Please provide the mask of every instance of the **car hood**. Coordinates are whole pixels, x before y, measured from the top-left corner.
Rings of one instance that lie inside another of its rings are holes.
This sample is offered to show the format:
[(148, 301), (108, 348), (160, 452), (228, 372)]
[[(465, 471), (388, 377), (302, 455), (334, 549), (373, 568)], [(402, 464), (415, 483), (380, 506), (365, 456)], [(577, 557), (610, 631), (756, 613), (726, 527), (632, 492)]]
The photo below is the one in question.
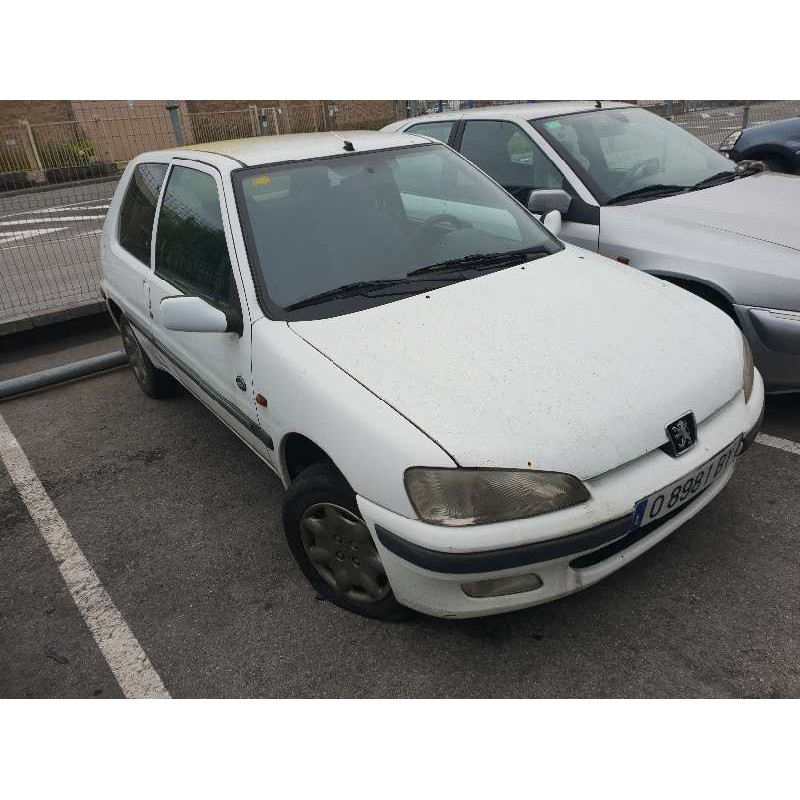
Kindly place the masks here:
[(672, 197), (621, 206), (606, 206), (601, 209), (600, 252), (613, 258), (625, 256), (633, 266), (652, 272), (700, 281), (719, 288), (732, 302), (748, 306), (800, 310), (800, 226), (798, 220), (800, 205), (800, 177), (761, 173), (715, 187)]
[(359, 312), (329, 319), (290, 322), (291, 329), (431, 437), (461, 466), (518, 467), (568, 472), (584, 479), (599, 475), (666, 443), (665, 426), (691, 410), (701, 422), (737, 394), (742, 384), (742, 350), (739, 332), (726, 315), (687, 292), (602, 257), (568, 246), (564, 251), (520, 267), (511, 268)]
[(678, 221), (728, 232), (800, 250), (800, 225), (797, 220), (800, 209), (800, 177), (773, 173), (760, 173), (753, 176), (736, 180), (710, 188), (630, 206), (644, 213), (658, 215), (661, 219)]

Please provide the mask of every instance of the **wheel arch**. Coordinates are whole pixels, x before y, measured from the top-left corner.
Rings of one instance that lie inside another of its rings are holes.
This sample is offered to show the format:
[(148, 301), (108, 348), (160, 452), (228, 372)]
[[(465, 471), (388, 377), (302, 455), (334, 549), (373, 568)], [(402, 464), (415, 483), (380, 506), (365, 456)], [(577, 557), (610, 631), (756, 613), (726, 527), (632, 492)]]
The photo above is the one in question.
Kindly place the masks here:
[(740, 159), (757, 160), (762, 157), (765, 157), (777, 161), (787, 168), (791, 168), (791, 157), (789, 151), (779, 145), (767, 144), (754, 144), (739, 154)]
[(121, 308), (111, 297), (107, 297), (106, 304), (113, 321), (117, 328), (120, 328), (123, 313)]
[(279, 455), (282, 472), (289, 484), (303, 469), (315, 463), (323, 463), (330, 464), (342, 473), (331, 456), (319, 445), (307, 436), (298, 432), (290, 432), (282, 438), (279, 449)]
[(738, 323), (734, 307), (734, 302), (730, 295), (718, 285), (698, 279), (661, 273), (655, 271), (649, 274), (678, 286), (700, 297), (723, 311)]

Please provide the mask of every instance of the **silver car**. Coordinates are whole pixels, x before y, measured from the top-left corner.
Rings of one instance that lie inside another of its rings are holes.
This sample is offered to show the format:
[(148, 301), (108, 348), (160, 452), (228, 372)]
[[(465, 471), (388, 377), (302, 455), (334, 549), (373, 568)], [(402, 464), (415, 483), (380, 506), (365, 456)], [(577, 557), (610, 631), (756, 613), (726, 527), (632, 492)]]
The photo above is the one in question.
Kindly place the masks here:
[(386, 128), (438, 137), (483, 169), (534, 213), (547, 215), (550, 229), (561, 214), (560, 238), (658, 276), (700, 296), (727, 312), (745, 333), (769, 392), (800, 391), (800, 177), (764, 172), (758, 163), (735, 164), (679, 127), (646, 110), (625, 104), (599, 102), (555, 102), (473, 109), (399, 121)]

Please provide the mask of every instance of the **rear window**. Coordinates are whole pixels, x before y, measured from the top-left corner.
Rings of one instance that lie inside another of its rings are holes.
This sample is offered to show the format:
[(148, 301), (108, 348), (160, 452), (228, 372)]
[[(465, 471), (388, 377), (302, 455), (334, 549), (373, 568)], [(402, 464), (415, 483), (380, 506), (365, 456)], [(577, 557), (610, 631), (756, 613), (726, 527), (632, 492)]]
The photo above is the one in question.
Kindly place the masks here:
[(119, 219), (119, 242), (122, 247), (144, 264), (149, 265), (154, 217), (157, 201), (167, 168), (167, 164), (144, 163), (136, 166), (122, 202)]
[(427, 122), (414, 125), (407, 129), (408, 133), (423, 135), (438, 139), (444, 143), (447, 143), (456, 121), (440, 121), (438, 122)]

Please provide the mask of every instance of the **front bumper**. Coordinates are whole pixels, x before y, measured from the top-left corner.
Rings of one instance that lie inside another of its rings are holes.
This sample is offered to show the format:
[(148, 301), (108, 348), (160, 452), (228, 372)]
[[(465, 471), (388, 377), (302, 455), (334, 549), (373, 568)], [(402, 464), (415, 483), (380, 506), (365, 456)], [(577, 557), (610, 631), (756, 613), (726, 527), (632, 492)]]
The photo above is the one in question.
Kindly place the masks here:
[(800, 391), (800, 312), (786, 311), (737, 305), (734, 307), (741, 326), (750, 344), (756, 366), (761, 373), (769, 392), (785, 392)]
[[(635, 502), (692, 471), (743, 434), (742, 453), (756, 437), (764, 409), (764, 384), (757, 374), (750, 402), (745, 405), (742, 393), (698, 426), (698, 444), (688, 453), (676, 459), (658, 450), (586, 482), (592, 498), (582, 505), (529, 519), (460, 528), (436, 526), (398, 515), (359, 496), (359, 508), (373, 536), (396, 597), (401, 603), (433, 616), (474, 617), (515, 610), (547, 602), (579, 590), (597, 582), (648, 550), (691, 518), (720, 493), (734, 472), (735, 459), (712, 485), (674, 513), (632, 533), (630, 529)], [(541, 587), (524, 592), (493, 597), (469, 597), (462, 587), (464, 583), (531, 573), (539, 576)]]

